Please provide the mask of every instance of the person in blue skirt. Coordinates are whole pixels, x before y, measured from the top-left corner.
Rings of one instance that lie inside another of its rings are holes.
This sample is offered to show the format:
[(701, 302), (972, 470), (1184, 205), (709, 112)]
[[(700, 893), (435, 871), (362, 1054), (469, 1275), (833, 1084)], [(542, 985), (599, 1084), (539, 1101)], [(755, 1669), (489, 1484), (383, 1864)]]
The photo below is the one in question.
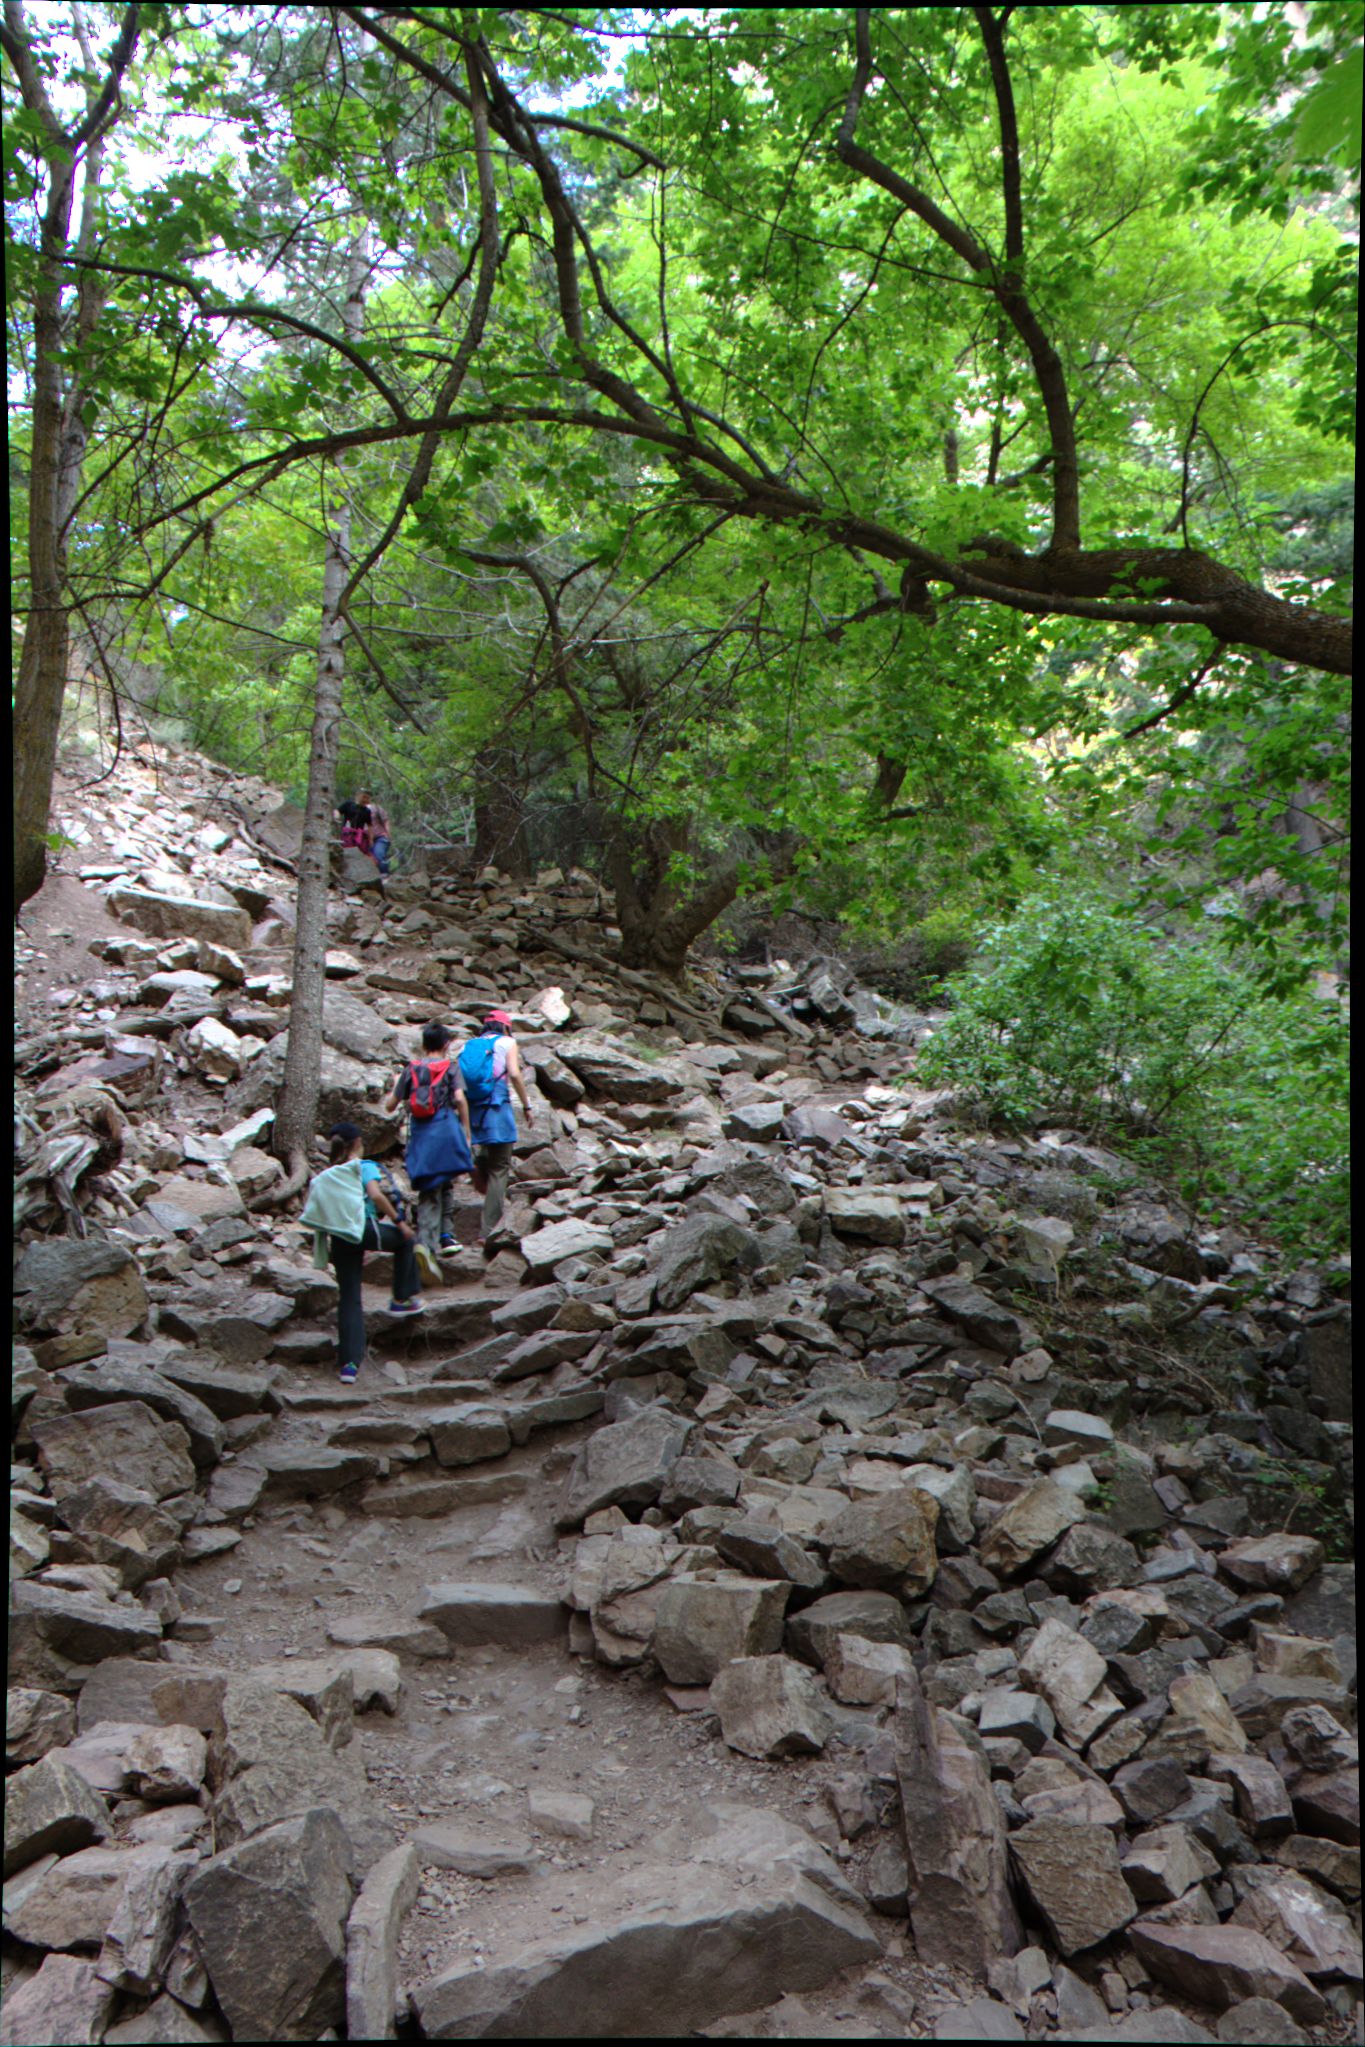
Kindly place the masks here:
[(518, 1132), (510, 1094), (515, 1090), (528, 1123), (533, 1118), (518, 1049), (511, 1034), (510, 1017), (500, 1009), (487, 1012), (481, 1035), (465, 1044), (458, 1056), (460, 1079), (469, 1108), (471, 1138), (474, 1148), (473, 1186), (483, 1195), (482, 1236), (486, 1253), (503, 1215), (512, 1156)]
[(384, 1099), (384, 1109), (390, 1113), (401, 1103), (408, 1108), (409, 1128), (405, 1161), (408, 1177), (417, 1199), (417, 1263), (424, 1277), (436, 1283), (441, 1279), (440, 1252), (456, 1249), (454, 1187), (459, 1176), (472, 1173), (474, 1164), (470, 1146), (470, 1116), (458, 1064), (448, 1055), (451, 1034), (444, 1024), (433, 1022), (422, 1030), (422, 1055), (407, 1064)]

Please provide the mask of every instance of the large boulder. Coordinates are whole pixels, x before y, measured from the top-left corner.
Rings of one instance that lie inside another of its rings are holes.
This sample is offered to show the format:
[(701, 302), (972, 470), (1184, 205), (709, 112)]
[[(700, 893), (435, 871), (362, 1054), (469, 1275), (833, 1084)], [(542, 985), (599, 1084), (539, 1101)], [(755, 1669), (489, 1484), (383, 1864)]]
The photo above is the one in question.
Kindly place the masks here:
[(1138, 1957), (1156, 1981), (1198, 2001), (1223, 2010), (1247, 1998), (1265, 1998), (1281, 2006), (1304, 2025), (1318, 2025), (1327, 2015), (1326, 2001), (1305, 1975), (1260, 1932), (1242, 1925), (1158, 1924), (1142, 1919), (1132, 1926), (1130, 1936)]
[(186, 1430), (192, 1459), (200, 1469), (215, 1464), (222, 1455), (225, 1440), (222, 1425), (206, 1404), (193, 1393), (149, 1367), (126, 1358), (106, 1357), (66, 1369), (61, 1376), (68, 1406), (77, 1411), (121, 1401), (139, 1400), (165, 1420), (177, 1422)]
[(188, 1881), (184, 1901), (209, 1981), (237, 2040), (313, 2040), (342, 2021), (345, 1997), (345, 1930), (352, 1899), (350, 1844), (336, 1812), (316, 1808), (274, 1825), (210, 1858)]
[(1030, 1334), (1018, 1317), (972, 1283), (958, 1278), (922, 1281), (922, 1290), (950, 1320), (960, 1324), (975, 1343), (1012, 1357), (1026, 1347), (1026, 1337)]
[(918, 1597), (931, 1587), (938, 1567), (934, 1533), (939, 1514), (938, 1503), (927, 1494), (909, 1487), (868, 1500), (850, 1502), (829, 1531), (830, 1567), (834, 1576), (847, 1585), (864, 1588), (890, 1587), (906, 1598)]
[(109, 1812), (103, 1799), (71, 1765), (52, 1755), (18, 1771), (6, 1784), (4, 1822), (4, 1875), (7, 1880), (17, 1870), (46, 1854), (64, 1855), (106, 1838), (110, 1832)]
[(178, 1421), (165, 1421), (140, 1400), (124, 1400), (34, 1422), (32, 1432), (51, 1491), (59, 1501), (94, 1477), (113, 1470), (122, 1480), (159, 1500), (188, 1491), (195, 1484), (195, 1467), (189, 1451), (189, 1436)]
[[(393, 1075), (324, 1043), (320, 1064), (318, 1124), (322, 1130), (338, 1120), (354, 1119), (369, 1101), (380, 1099)], [(286, 1033), (281, 1033), (251, 1062), (241, 1079), (230, 1086), (224, 1101), (231, 1112), (241, 1117), (273, 1105), (282, 1082), (286, 1052)]]
[(391, 1063), (396, 1070), (404, 1057), (406, 1049), (397, 1030), (371, 1007), (357, 997), (330, 985), (325, 988), (323, 1002), (323, 1039), (325, 1044), (355, 1060), (366, 1064)]
[(653, 1652), (666, 1676), (675, 1684), (708, 1685), (734, 1658), (767, 1657), (780, 1648), (785, 1608), (792, 1589), (789, 1581), (762, 1581), (737, 1573), (728, 1573), (708, 1579), (681, 1574), (671, 1580), (659, 1597), (653, 1637)]
[[(815, 1990), (844, 1970), (879, 1959), (880, 1947), (859, 1901), (832, 1860), (797, 1826), (761, 1809), (716, 1805), (702, 1815), (714, 1831), (691, 1848), (664, 1840), (661, 1859), (593, 1889), (587, 1920), (522, 1944), (512, 1928), (492, 1945), (480, 1967), (464, 1962), (425, 1983), (413, 1996), (422, 2034), (429, 2039), (496, 2037), (563, 2038), (567, 2013), (579, 2037), (650, 2037), (664, 2025), (672, 2032), (690, 2035), (725, 2015), (755, 2011), (788, 1993)], [(555, 1902), (583, 1912), (582, 1884), (567, 1874), (544, 1884), (544, 1924)]]
[(147, 1317), (148, 1297), (138, 1266), (127, 1246), (93, 1237), (82, 1240), (37, 1240), (26, 1246), (15, 1267), (14, 1284), (19, 1325), (37, 1335), (61, 1336), (71, 1340), (70, 1357), (89, 1355), (110, 1336), (129, 1336)]
[(608, 1231), (578, 1218), (567, 1219), (543, 1226), (520, 1240), (519, 1248), (534, 1275), (546, 1275), (565, 1260), (613, 1250), (613, 1239)]
[(326, 1806), (339, 1816), (351, 1841), (350, 1864), (359, 1873), (394, 1843), (390, 1826), (381, 1821), (370, 1794), (356, 1743), (334, 1751), (317, 1722), (299, 1702), (250, 1678), (232, 1678), (224, 1687), (219, 1722), (210, 1745), (209, 1778), (214, 1791), (213, 1816), (216, 1843), (228, 1847), (280, 1821)]
[(1076, 1493), (1045, 1477), (1027, 1488), (1005, 1507), (989, 1528), (979, 1550), (980, 1563), (1004, 1576), (1016, 1575), (1075, 1524), (1087, 1518), (1086, 1510)]
[(876, 1244), (895, 1245), (902, 1241), (904, 1233), (904, 1216), (902, 1203), (895, 1189), (870, 1186), (827, 1188), (824, 1197), (825, 1213), (836, 1235)]
[(743, 1269), (755, 1269), (762, 1261), (762, 1250), (752, 1232), (723, 1217), (700, 1214), (688, 1217), (668, 1230), (661, 1239), (656, 1276), (656, 1297), (659, 1307), (666, 1311), (680, 1307), (693, 1293)]
[(830, 1732), (830, 1718), (810, 1675), (803, 1666), (780, 1654), (736, 1658), (723, 1667), (711, 1686), (709, 1704), (719, 1715), (723, 1739), (730, 1748), (762, 1760), (821, 1751)]
[(234, 1366), (257, 1364), (271, 1350), (276, 1334), (293, 1313), (293, 1302), (282, 1294), (223, 1279), (180, 1292), (173, 1302), (165, 1304), (160, 1311), (160, 1327), (169, 1334), (187, 1339)]
[(150, 1579), (167, 1576), (181, 1558), (181, 1526), (179, 1520), (161, 1508), (152, 1494), (115, 1479), (97, 1475), (62, 1499), (62, 1518), (94, 1561), (117, 1569), (123, 1587), (134, 1591)]
[(1114, 1833), (1107, 1825), (1042, 1817), (1032, 1819), (1010, 1836), (1010, 1850), (1028, 1895), (1064, 1956), (1092, 1947), (1130, 1923), (1138, 1908), (1120, 1865)]
[(685, 1446), (693, 1426), (662, 1402), (655, 1402), (621, 1422), (597, 1430), (581, 1448), (569, 1473), (565, 1501), (555, 1524), (562, 1530), (578, 1527), (589, 1514), (611, 1505), (646, 1506), (656, 1501), (670, 1472)]
[(621, 1105), (665, 1103), (685, 1092), (683, 1082), (669, 1070), (635, 1059), (608, 1041), (585, 1034), (556, 1038), (554, 1049), (558, 1059), (573, 1072), (591, 1093), (607, 1096)]
[(75, 1593), (26, 1579), (11, 1584), (8, 1623), (8, 1675), (11, 1683), (63, 1692), (74, 1692), (83, 1684), (91, 1666), (110, 1656), (153, 1656), (160, 1648), (163, 1624), (155, 1613), (138, 1604), (120, 1604), (95, 1592)]
[(160, 939), (187, 938), (205, 940), (231, 948), (250, 946), (252, 934), (250, 915), (238, 906), (163, 894), (121, 882), (111, 889), (106, 900), (112, 916)]
[(944, 1712), (929, 1705), (916, 1673), (902, 1674), (896, 1681), (895, 1750), (908, 1861), (910, 1917), (918, 1952), (983, 1981), (992, 1960), (1017, 1953), (1023, 1938), (1009, 1888), (1004, 1818), (984, 1763)]
[(98, 1975), (96, 1962), (67, 1954), (47, 1954), (37, 1972), (15, 1986), (5, 1998), (0, 2033), (6, 2043), (62, 2043), (62, 2047), (80, 2047), (110, 2038), (106, 2028), (116, 1994), (114, 1987)]

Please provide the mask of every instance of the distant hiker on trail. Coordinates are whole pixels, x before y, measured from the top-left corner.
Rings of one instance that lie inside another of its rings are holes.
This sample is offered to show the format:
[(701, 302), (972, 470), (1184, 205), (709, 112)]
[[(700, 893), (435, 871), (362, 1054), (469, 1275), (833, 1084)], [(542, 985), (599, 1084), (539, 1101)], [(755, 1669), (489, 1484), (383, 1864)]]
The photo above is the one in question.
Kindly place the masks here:
[(469, 1112), (457, 1064), (446, 1053), (452, 1034), (442, 1023), (432, 1022), (422, 1031), (422, 1056), (410, 1062), (396, 1080), (382, 1104), (387, 1114), (405, 1102), (410, 1115), (405, 1164), (417, 1200), (417, 1264), (425, 1280), (438, 1284), (442, 1276), (438, 1252), (457, 1248), (454, 1227), (455, 1178), (473, 1171)]
[(367, 810), (369, 838), (367, 848), (384, 876), (390, 872), (391, 831), (387, 814), (368, 790), (359, 790), (354, 800), (356, 806)]
[(338, 1363), (341, 1382), (354, 1383), (365, 1352), (361, 1264), (366, 1247), (393, 1253), (393, 1281), (390, 1313), (412, 1316), (423, 1311), (413, 1243), (416, 1233), (384, 1187), (384, 1176), (376, 1162), (362, 1157), (362, 1131), (352, 1122), (338, 1122), (329, 1133), (329, 1164), (311, 1183), (301, 1220), (314, 1228), (314, 1265), (333, 1264), (338, 1284)]
[(484, 1196), (481, 1237), (487, 1253), (503, 1213), (517, 1126), (509, 1089), (515, 1089), (528, 1122), (533, 1118), (518, 1049), (510, 1033), (510, 1017), (497, 1009), (486, 1014), (482, 1035), (468, 1042), (459, 1053), (459, 1072), (469, 1108), (472, 1139), (475, 1147), (473, 1185)]
[(345, 799), (339, 804), (337, 813), (341, 821), (341, 845), (356, 847), (369, 853), (370, 811), (355, 799)]

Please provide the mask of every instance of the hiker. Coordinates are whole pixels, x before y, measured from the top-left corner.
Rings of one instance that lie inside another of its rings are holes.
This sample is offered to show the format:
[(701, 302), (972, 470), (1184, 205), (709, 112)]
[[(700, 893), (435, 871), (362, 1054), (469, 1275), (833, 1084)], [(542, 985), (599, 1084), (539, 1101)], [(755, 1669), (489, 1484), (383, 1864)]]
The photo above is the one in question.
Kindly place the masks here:
[(369, 853), (370, 814), (368, 809), (355, 799), (345, 799), (339, 804), (337, 813), (341, 821), (341, 842), (343, 846), (353, 846)]
[(393, 1253), (393, 1283), (389, 1311), (402, 1316), (421, 1314), (420, 1281), (413, 1251), (415, 1231), (383, 1184), (384, 1176), (376, 1162), (363, 1157), (362, 1131), (354, 1123), (342, 1121), (329, 1131), (329, 1165), (312, 1180), (301, 1220), (314, 1228), (314, 1266), (333, 1265), (338, 1285), (338, 1360), (340, 1381), (354, 1384), (365, 1350), (362, 1287), (362, 1260), (367, 1247)]
[(483, 1197), (481, 1239), (487, 1252), (503, 1213), (517, 1126), (509, 1089), (515, 1089), (528, 1124), (533, 1117), (517, 1046), (510, 1033), (510, 1017), (499, 1009), (486, 1014), (482, 1034), (462, 1047), (457, 1063), (468, 1104), (474, 1153), (473, 1186)]
[(445, 1025), (434, 1021), (422, 1031), (422, 1056), (405, 1067), (383, 1101), (387, 1114), (406, 1102), (410, 1116), (405, 1163), (408, 1177), (417, 1198), (417, 1263), (424, 1279), (437, 1284), (442, 1276), (438, 1252), (456, 1249), (454, 1192), (456, 1177), (473, 1171), (468, 1107), (456, 1062), (445, 1053), (452, 1035)]
[(367, 789), (356, 793), (355, 804), (368, 811), (368, 828), (369, 834), (368, 849), (383, 875), (387, 875), (390, 870), (391, 831), (387, 814)]

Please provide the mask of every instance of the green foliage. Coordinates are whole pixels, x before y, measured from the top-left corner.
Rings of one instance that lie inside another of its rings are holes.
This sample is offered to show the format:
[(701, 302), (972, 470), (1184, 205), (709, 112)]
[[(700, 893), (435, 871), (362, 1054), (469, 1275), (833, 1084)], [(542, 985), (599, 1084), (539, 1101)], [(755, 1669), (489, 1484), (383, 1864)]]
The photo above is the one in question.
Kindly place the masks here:
[(1173, 1176), (1186, 1200), (1210, 1213), (1227, 1207), (1271, 1224), (1286, 1242), (1323, 1252), (1344, 1242), (1347, 1223), (1347, 1050), (1345, 1020), (1338, 1008), (1307, 993), (1268, 997), (1211, 942), (1170, 941), (1104, 894), (1072, 884), (1039, 892), (986, 935), (984, 961), (952, 982), (953, 1013), (918, 1057), (918, 1075), (932, 1084), (954, 1086), (1008, 1127), (1051, 1119), (1118, 1140), (1136, 1157)]
[(1350, 1561), (1354, 1555), (1354, 1532), (1349, 1508), (1344, 1504), (1340, 1480), (1329, 1467), (1294, 1459), (1259, 1455), (1256, 1463), (1242, 1476), (1253, 1489), (1259, 1521), (1275, 1520), (1283, 1531), (1311, 1534), (1321, 1541), (1330, 1560)]

